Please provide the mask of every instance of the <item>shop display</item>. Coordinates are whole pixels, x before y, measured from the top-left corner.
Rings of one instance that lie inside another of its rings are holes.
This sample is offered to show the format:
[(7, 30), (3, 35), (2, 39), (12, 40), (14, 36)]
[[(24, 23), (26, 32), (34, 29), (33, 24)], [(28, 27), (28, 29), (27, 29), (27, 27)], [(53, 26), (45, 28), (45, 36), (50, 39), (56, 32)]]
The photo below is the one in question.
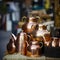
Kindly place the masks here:
[[(38, 57), (43, 55), (48, 56), (52, 56), (51, 53), (51, 52), (54, 53), (53, 56), (55, 56), (56, 58), (55, 53), (56, 51), (58, 55), (59, 54), (59, 55), (56, 56), (59, 57), (60, 54), (58, 53), (60, 53), (59, 51), (60, 49), (60, 38), (56, 37), (52, 37), (50, 33), (47, 29), (47, 26), (42, 23), (37, 23), (36, 18), (34, 17), (29, 17), (29, 19), (27, 23), (26, 21), (24, 25), (23, 23), (22, 29), (20, 33), (19, 32), (17, 36), (16, 37), (13, 33), (12, 36), (8, 44), (7, 43), (7, 48), (8, 54), (19, 53), (22, 55), (33, 57)], [(49, 53), (49, 51), (50, 51), (50, 52)]]

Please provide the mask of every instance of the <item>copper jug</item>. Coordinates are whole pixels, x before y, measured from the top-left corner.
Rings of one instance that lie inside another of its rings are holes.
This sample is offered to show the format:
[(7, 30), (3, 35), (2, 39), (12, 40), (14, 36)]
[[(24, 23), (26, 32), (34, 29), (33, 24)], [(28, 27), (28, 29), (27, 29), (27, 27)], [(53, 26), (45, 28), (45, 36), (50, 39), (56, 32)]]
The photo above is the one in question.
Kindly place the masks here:
[[(23, 54), (24, 50), (27, 50), (26, 49), (24, 46), (26, 46), (27, 47), (25, 43), (27, 42), (24, 42), (28, 40), (27, 39), (26, 32), (25, 34), (22, 30), (22, 32), (18, 34), (16, 42), (15, 46), (16, 44), (16, 52), (22, 54)], [(26, 52), (27, 51), (25, 51), (24, 55)]]
[(56, 37), (53, 37), (52, 46), (53, 47), (58, 47), (59, 41), (60, 40)]
[(21, 53), (22, 51), (22, 55), (25, 55), (26, 57), (27, 53), (27, 43), (28, 42), (24, 41), (22, 49)]
[(60, 46), (60, 37), (59, 39), (59, 48)]
[(51, 38), (50, 33), (46, 33), (45, 35), (44, 33), (44, 43), (46, 46), (50, 46), (51, 40)]
[(29, 33), (33, 33), (31, 32), (35, 31), (37, 24), (36, 18), (34, 17), (29, 17), (28, 22), (25, 23), (22, 27), (22, 29), (25, 31), (23, 32)]
[(38, 30), (36, 30), (36, 34), (35, 34), (37, 42), (38, 41), (44, 41), (44, 37), (42, 36), (44, 36), (45, 28), (43, 26), (45, 25), (41, 24), (38, 24)]
[(42, 24), (39, 24), (38, 26), (38, 30), (36, 32), (36, 40), (39, 41), (43, 41), (44, 43), (44, 45), (49, 46), (50, 42), (51, 42), (51, 38), (50, 33), (51, 32), (47, 31), (46, 26)]
[(16, 47), (15, 45), (16, 37), (12, 32), (11, 35), (9, 43), (7, 45), (7, 50), (9, 54), (11, 54), (15, 53)]
[(9, 43), (7, 45), (7, 51), (10, 55), (11, 54), (15, 53), (16, 47), (14, 41), (14, 39), (10, 39)]
[(43, 43), (41, 42), (35, 41), (31, 41), (30, 45), (29, 46), (29, 50), (30, 54), (28, 54), (28, 56), (35, 57), (41, 56), (42, 55), (42, 51)]

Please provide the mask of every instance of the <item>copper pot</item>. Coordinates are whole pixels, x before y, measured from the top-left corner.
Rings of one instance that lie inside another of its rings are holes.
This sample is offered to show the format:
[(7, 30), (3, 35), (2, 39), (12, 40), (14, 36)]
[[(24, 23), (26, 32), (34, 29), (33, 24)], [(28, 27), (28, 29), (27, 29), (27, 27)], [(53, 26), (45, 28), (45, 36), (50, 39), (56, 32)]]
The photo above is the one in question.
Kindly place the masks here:
[(38, 26), (38, 30), (36, 32), (36, 40), (39, 41), (43, 41), (46, 46), (50, 46), (49, 45), (51, 41), (50, 31), (49, 33), (46, 29), (46, 26), (42, 24), (39, 24)]
[(29, 49), (30, 55), (29, 56), (33, 57), (37, 57), (42, 55), (42, 51), (43, 43), (41, 42), (35, 41), (31, 41), (31, 43), (29, 45)]
[(60, 40), (56, 37), (53, 37), (52, 43), (52, 47), (58, 47), (59, 41)]
[(11, 54), (15, 53), (16, 47), (13, 39), (10, 39), (9, 43), (7, 45), (7, 51), (10, 55)]
[(16, 37), (12, 32), (11, 37), (9, 43), (7, 45), (7, 51), (10, 55), (11, 54), (15, 53), (16, 48), (15, 44), (16, 40)]
[(60, 37), (59, 39), (59, 48), (60, 46)]
[(50, 46), (51, 42), (51, 38), (50, 34), (46, 33), (48, 34), (44, 34), (44, 43), (46, 46)]
[(34, 17), (29, 17), (28, 23), (27, 21), (22, 27), (23, 31), (27, 33), (33, 33), (31, 32), (35, 31), (37, 25), (36, 18)]
[(44, 40), (43, 37), (43, 25), (41, 24), (38, 25), (38, 30), (36, 30), (36, 34), (35, 34), (37, 42), (38, 41), (43, 41)]
[(16, 46), (16, 52), (17, 52), (21, 54), (26, 55), (26, 51), (27, 53), (26, 49), (27, 45), (26, 47), (27, 36), (25, 32), (24, 34), (23, 30), (22, 32), (18, 34), (17, 39), (15, 44)]
[(22, 46), (23, 46), (21, 51), (22, 53), (21, 54), (26, 56), (27, 54), (27, 43), (28, 42), (24, 41)]
[[(40, 37), (41, 39), (39, 40), (46, 40), (46, 41), (50, 40), (50, 31), (49, 33), (46, 29), (46, 26), (42, 24), (37, 25), (39, 26), (37, 31), (36, 32), (36, 37)], [(48, 37), (47, 38), (47, 36), (48, 36)], [(48, 40), (48, 38), (49, 38), (49, 39)]]

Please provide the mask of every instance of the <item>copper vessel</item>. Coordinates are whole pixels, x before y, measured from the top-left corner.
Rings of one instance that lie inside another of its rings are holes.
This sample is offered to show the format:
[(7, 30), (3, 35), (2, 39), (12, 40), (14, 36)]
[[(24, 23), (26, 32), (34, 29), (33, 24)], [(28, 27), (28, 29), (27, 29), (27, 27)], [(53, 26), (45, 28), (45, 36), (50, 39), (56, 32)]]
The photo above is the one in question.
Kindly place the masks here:
[(31, 53), (29, 54), (28, 55), (28, 56), (35, 57), (41, 56), (42, 55), (42, 51), (43, 43), (41, 42), (35, 41), (31, 41), (28, 48), (30, 49), (27, 51)]
[(37, 25), (37, 21), (35, 17), (29, 17), (28, 23), (27, 21), (22, 27), (23, 31), (27, 33), (33, 33), (31, 32), (35, 31)]
[(43, 41), (43, 25), (41, 24), (38, 25), (38, 30), (36, 32), (35, 37), (36, 35), (36, 40), (39, 41)]
[(59, 39), (57, 37), (53, 37), (52, 43), (52, 47), (58, 47), (59, 45)]
[(39, 41), (43, 41), (46, 46), (50, 46), (49, 45), (51, 41), (51, 39), (50, 32), (48, 32), (45, 25), (41, 24), (38, 25), (38, 30), (36, 32), (36, 40)]
[(9, 43), (7, 45), (7, 51), (10, 55), (11, 54), (15, 53), (16, 47), (14, 41), (14, 39), (10, 39)]
[(59, 48), (60, 46), (60, 37), (59, 39)]
[(44, 33), (44, 43), (46, 46), (50, 46), (51, 40), (51, 38), (50, 33), (46, 33), (45, 35)]
[(22, 51), (22, 55), (25, 55), (26, 57), (27, 53), (27, 43), (28, 42), (24, 41), (22, 49), (21, 53)]
[(15, 45), (16, 37), (12, 32), (10, 40), (7, 45), (7, 51), (10, 55), (11, 54), (15, 53), (16, 47)]
[(25, 34), (22, 30), (22, 32), (18, 34), (17, 39), (15, 44), (16, 46), (16, 52), (21, 54), (26, 55), (26, 51), (27, 53), (26, 49), (27, 45), (26, 40), (27, 42), (27, 37), (26, 32)]

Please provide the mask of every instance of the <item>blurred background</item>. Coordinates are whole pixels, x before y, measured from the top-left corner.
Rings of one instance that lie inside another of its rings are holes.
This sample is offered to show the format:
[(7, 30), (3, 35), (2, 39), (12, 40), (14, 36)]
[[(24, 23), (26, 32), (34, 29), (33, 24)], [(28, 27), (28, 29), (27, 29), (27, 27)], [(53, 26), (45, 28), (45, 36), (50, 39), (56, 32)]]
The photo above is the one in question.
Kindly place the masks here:
[(10, 36), (11, 33), (14, 33), (16, 35), (20, 32), (22, 24), (26, 21), (24, 20), (23, 22), (23, 17), (35, 16), (35, 15), (40, 17), (40, 21), (43, 21), (44, 24), (47, 25), (47, 29), (52, 32), (51, 33), (51, 34), (54, 38), (55, 36), (60, 37), (60, 31), (59, 33), (60, 27), (60, 0), (0, 0), (0, 60), (2, 60), (3, 55), (4, 56), (6, 49), (6, 44), (8, 43)]

